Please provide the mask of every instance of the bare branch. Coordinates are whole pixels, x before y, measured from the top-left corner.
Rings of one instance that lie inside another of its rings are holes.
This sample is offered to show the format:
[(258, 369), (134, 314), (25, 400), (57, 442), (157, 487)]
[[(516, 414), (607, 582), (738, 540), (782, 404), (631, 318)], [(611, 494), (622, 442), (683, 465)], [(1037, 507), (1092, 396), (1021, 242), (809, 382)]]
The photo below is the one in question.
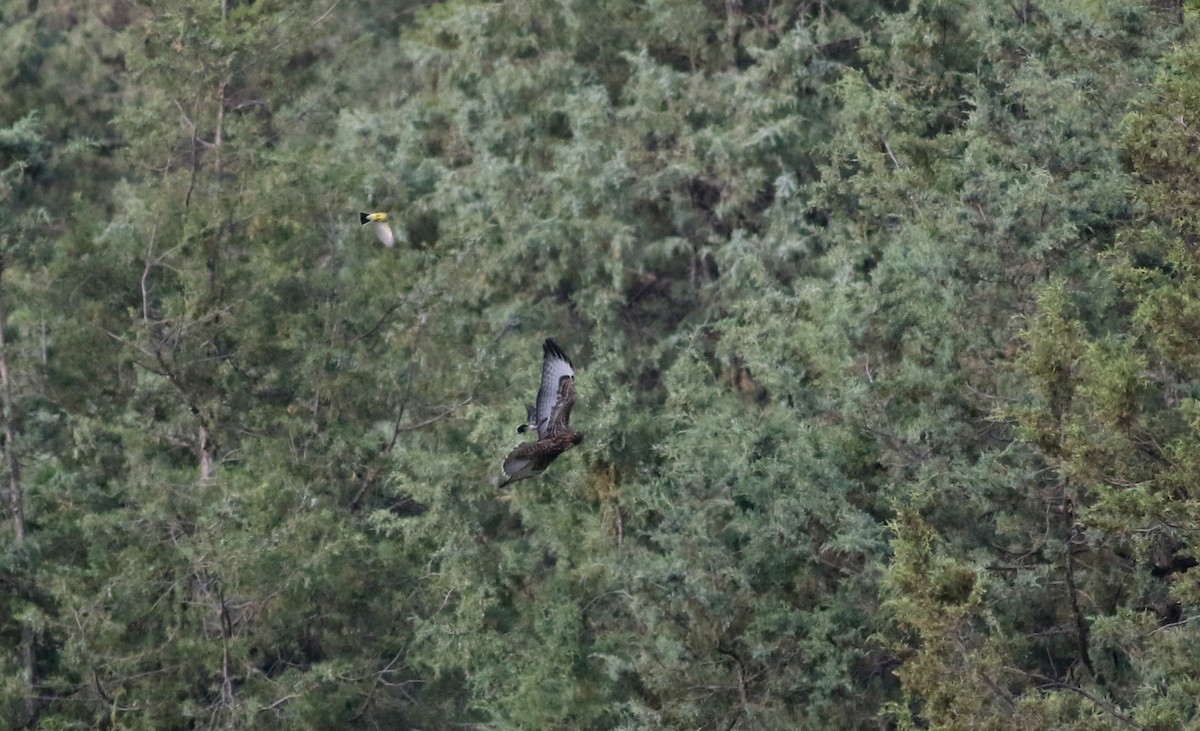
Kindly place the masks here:
[(1017, 670), (1029, 677), (1043, 682), (1042, 688), (1058, 689), (1071, 691), (1085, 698), (1093, 703), (1099, 708), (1117, 720), (1133, 728), (1144, 731), (1147, 727), (1120, 711), (1111, 703), (1078, 686), (1051, 679), (1041, 675)]
[(297, 698), (301, 694), (289, 694), (280, 698), (274, 702), (266, 706), (259, 708), (260, 713), (261, 712), (272, 710), (293, 699)]
[(897, 170), (901, 169), (904, 167), (898, 160), (886, 138), (882, 138), (881, 141), (888, 156)]
[(421, 422), (404, 426), (397, 429), (400, 432), (407, 432), (421, 429), (448, 418), (452, 416), (462, 407), (472, 402), (474, 396), (469, 396), (463, 401), (455, 405), (445, 408), (443, 412)]
[(385, 323), (392, 313), (399, 309), (400, 304), (394, 304), (388, 308), (374, 325), (361, 334), (350, 339), (349, 343), (354, 343), (371, 336)]
[(148, 296), (147, 279), (152, 267), (151, 257), (153, 253), (153, 248), (156, 237), (157, 227), (157, 223), (154, 223), (148, 244), (147, 259), (140, 281), (142, 301), (143, 322), (149, 321), (148, 310)]

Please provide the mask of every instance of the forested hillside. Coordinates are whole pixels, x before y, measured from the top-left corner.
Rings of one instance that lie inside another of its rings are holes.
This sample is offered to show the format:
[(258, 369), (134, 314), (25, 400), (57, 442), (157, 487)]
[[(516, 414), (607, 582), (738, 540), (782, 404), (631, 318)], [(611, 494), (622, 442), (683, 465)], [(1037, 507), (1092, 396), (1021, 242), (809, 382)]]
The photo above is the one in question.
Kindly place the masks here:
[[(359, 0), (0, 0), (0, 728), (163, 730), (179, 729), (1200, 729), (1200, 360), (1200, 12), (1175, 0), (865, 0), (541, 0), (366, 3)], [(588, 436), (537, 479), (494, 484), (536, 390), (547, 336), (568, 352), (578, 372), (572, 424)], [(390, 211), (397, 244), (384, 249), (359, 211)]]

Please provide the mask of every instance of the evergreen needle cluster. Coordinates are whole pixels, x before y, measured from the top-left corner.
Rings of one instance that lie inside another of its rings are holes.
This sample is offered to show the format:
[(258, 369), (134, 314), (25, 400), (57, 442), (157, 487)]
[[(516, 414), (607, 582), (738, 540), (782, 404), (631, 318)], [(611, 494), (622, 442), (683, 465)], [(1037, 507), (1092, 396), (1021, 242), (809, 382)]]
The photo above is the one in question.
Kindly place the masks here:
[[(1200, 50), (1192, 5), (1168, 0), (945, 0), (937, 2), (429, 0), (401, 3), (0, 0), (0, 648), (0, 727), (16, 729), (1016, 729), (1172, 731), (1200, 726), (1197, 515), (1200, 511), (1200, 217)], [(539, 389), (519, 446), (507, 453), (545, 333)], [(363, 201), (399, 201), (404, 210), (360, 213), (385, 252), (348, 218)], [(578, 389), (587, 438), (570, 424)]]

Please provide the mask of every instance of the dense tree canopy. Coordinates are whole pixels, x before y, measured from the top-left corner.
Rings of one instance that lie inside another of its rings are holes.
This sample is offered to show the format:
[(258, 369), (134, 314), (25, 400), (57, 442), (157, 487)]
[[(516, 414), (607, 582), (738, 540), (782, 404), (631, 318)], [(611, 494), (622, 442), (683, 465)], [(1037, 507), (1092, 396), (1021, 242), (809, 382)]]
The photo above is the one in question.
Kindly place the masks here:
[[(0, 724), (8, 728), (1041, 729), (1200, 729), (1197, 514), (1200, 509), (1200, 46), (1193, 9), (1170, 0), (828, 2), (555, 0), (409, 2), (0, 0), (0, 574)], [(497, 490), (495, 480), (538, 382), (540, 346), (552, 336), (575, 361), (579, 398), (571, 421), (589, 436), (540, 477)], [(358, 211), (390, 211), (398, 245), (386, 250), (358, 222)]]

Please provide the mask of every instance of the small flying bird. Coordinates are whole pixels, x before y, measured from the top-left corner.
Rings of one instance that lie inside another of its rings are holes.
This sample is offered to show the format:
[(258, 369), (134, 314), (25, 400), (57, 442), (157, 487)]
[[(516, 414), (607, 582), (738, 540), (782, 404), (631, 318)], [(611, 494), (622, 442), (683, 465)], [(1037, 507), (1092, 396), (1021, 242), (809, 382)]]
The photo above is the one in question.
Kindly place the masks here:
[(510, 452), (504, 461), (501, 486), (517, 480), (539, 475), (564, 452), (583, 441), (584, 433), (573, 430), (569, 424), (570, 414), (576, 399), (574, 369), (568, 357), (550, 338), (543, 344), (543, 360), (541, 382), (535, 406), (527, 406), (528, 423), (518, 428), (519, 434), (535, 428), (538, 437), (536, 441), (523, 443)]
[(374, 222), (377, 237), (384, 246), (390, 248), (394, 246), (395, 242), (395, 238), (389, 222), (389, 215), (385, 212), (378, 212), (372, 213), (360, 212), (360, 223), (363, 225)]

